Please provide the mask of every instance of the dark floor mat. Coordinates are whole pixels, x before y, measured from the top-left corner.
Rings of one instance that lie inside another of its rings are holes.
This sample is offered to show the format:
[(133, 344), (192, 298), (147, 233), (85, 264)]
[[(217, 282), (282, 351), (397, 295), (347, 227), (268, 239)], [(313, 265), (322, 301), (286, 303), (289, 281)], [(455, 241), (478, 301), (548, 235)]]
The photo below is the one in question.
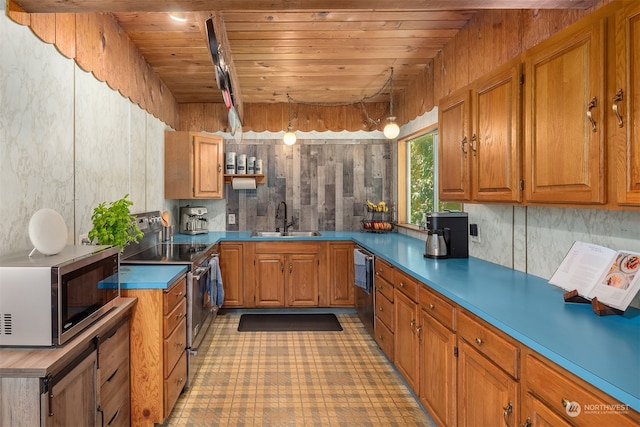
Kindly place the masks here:
[(287, 313), (281, 313), (279, 314), (242, 314), (238, 326), (238, 331), (243, 332), (278, 331), (342, 331), (343, 329), (334, 313), (295, 314)]

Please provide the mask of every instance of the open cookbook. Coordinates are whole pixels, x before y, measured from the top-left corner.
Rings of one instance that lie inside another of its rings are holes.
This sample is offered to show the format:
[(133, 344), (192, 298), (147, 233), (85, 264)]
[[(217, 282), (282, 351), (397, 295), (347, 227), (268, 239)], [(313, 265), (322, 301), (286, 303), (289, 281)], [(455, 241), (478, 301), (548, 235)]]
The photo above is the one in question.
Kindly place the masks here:
[(617, 251), (598, 245), (576, 241), (571, 248), (549, 281), (549, 283), (570, 291), (576, 290), (579, 295), (590, 300), (596, 298), (601, 303), (624, 312), (640, 289), (640, 253), (628, 251)]

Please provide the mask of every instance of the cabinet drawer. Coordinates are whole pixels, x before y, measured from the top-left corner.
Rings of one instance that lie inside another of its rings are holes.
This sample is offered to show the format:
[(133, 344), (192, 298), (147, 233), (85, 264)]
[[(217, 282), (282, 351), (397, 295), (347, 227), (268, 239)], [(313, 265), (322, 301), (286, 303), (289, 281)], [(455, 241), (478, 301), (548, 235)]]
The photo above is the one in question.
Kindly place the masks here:
[(403, 272), (396, 270), (394, 274), (394, 284), (395, 288), (399, 290), (408, 297), (414, 302), (418, 302), (419, 296), (418, 290), (420, 285), (417, 281), (408, 275)]
[(377, 291), (386, 297), (389, 301), (393, 302), (394, 298), (394, 288), (391, 282), (389, 282), (380, 276), (376, 276), (374, 284)]
[(450, 330), (455, 331), (456, 327), (455, 320), (455, 306), (434, 292), (430, 290), (425, 286), (421, 286), (419, 292), (419, 301), (422, 309), (441, 323)]
[(105, 381), (100, 390), (100, 405), (104, 420), (102, 425), (107, 426), (115, 426), (128, 425), (130, 416), (129, 415), (129, 359), (123, 361), (109, 378)]
[(184, 276), (179, 280), (167, 290), (165, 292), (163, 298), (163, 315), (167, 314), (185, 297), (186, 293), (186, 276)]
[(186, 298), (183, 298), (181, 302), (177, 304), (175, 308), (168, 314), (163, 317), (163, 323), (164, 337), (167, 337), (186, 316)]
[(393, 283), (394, 279), (393, 276), (394, 272), (394, 268), (390, 264), (384, 261), (379, 258), (375, 258), (375, 275), (381, 277), (390, 283)]
[(474, 319), (469, 315), (463, 312), (459, 312), (457, 318), (457, 327), (458, 337), (463, 339), (514, 378), (519, 379), (519, 347), (515, 344), (511, 342), (502, 334), (495, 330), (490, 326)]
[(394, 304), (386, 298), (379, 292), (376, 291), (375, 300), (375, 314), (376, 318), (381, 320), (389, 329), (392, 333), (394, 330)]
[(375, 326), (375, 340), (387, 357), (391, 360), (393, 360), (394, 352), (394, 335), (380, 319), (376, 317), (374, 328)]
[(123, 362), (129, 363), (129, 337), (130, 333), (129, 328), (129, 321), (119, 327), (112, 336), (106, 338), (100, 342), (99, 353), (98, 385), (102, 385), (110, 378)]
[[(527, 386), (530, 392), (538, 397), (564, 418), (579, 426), (610, 426), (625, 427), (638, 426), (637, 421), (633, 421), (629, 416), (622, 414), (625, 409), (631, 411), (624, 405), (619, 406), (624, 409), (619, 411), (611, 410), (602, 410), (602, 408), (609, 408), (618, 404), (613, 398), (609, 398), (602, 393), (595, 394), (589, 390), (590, 386), (563, 369), (543, 361), (533, 354), (527, 354), (524, 361), (525, 365), (524, 369)], [(574, 417), (568, 416), (565, 404), (576, 403), (580, 405), (580, 414)], [(590, 407), (596, 409), (590, 411)]]
[(182, 356), (169, 376), (164, 382), (164, 412), (163, 417), (165, 418), (169, 416), (185, 384), (187, 377), (187, 361), (186, 352), (183, 352)]
[(177, 362), (185, 351), (186, 347), (186, 317), (178, 325), (175, 330), (171, 333), (169, 337), (164, 340), (163, 344), (164, 366), (164, 378), (167, 378)]

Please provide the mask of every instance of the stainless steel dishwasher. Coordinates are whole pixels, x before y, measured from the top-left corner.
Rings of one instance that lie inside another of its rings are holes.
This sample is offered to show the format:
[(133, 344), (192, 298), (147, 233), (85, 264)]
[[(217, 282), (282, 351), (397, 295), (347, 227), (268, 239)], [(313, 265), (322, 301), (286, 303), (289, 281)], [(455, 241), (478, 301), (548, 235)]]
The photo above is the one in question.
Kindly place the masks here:
[(356, 302), (356, 308), (358, 315), (369, 334), (374, 337), (374, 293), (373, 284), (374, 262), (374, 255), (360, 247), (354, 248), (354, 282)]

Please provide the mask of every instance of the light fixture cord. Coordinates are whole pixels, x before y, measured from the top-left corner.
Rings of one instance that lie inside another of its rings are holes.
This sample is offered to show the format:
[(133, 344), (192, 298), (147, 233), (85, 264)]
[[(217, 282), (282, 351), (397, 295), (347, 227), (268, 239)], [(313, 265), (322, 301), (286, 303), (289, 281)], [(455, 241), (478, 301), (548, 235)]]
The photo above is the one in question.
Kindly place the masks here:
[(390, 112), (393, 116), (393, 107), (392, 103), (393, 89), (393, 67), (391, 67), (391, 72), (389, 77), (381, 88), (375, 93), (371, 95), (365, 96), (361, 99), (356, 101), (350, 101), (338, 103), (332, 103), (316, 102), (297, 100), (293, 99), (288, 93), (286, 94), (289, 107), (289, 123), (291, 118), (290, 110), (292, 102), (304, 105), (329, 107), (344, 106), (359, 104), (364, 112), (367, 121), (376, 125), (380, 123), (380, 120), (375, 120), (370, 117), (365, 106), (365, 101), (372, 99), (378, 96), (391, 84), (391, 103)]
[(394, 69), (395, 68), (391, 67), (390, 78), (390, 116), (393, 117), (393, 79)]

